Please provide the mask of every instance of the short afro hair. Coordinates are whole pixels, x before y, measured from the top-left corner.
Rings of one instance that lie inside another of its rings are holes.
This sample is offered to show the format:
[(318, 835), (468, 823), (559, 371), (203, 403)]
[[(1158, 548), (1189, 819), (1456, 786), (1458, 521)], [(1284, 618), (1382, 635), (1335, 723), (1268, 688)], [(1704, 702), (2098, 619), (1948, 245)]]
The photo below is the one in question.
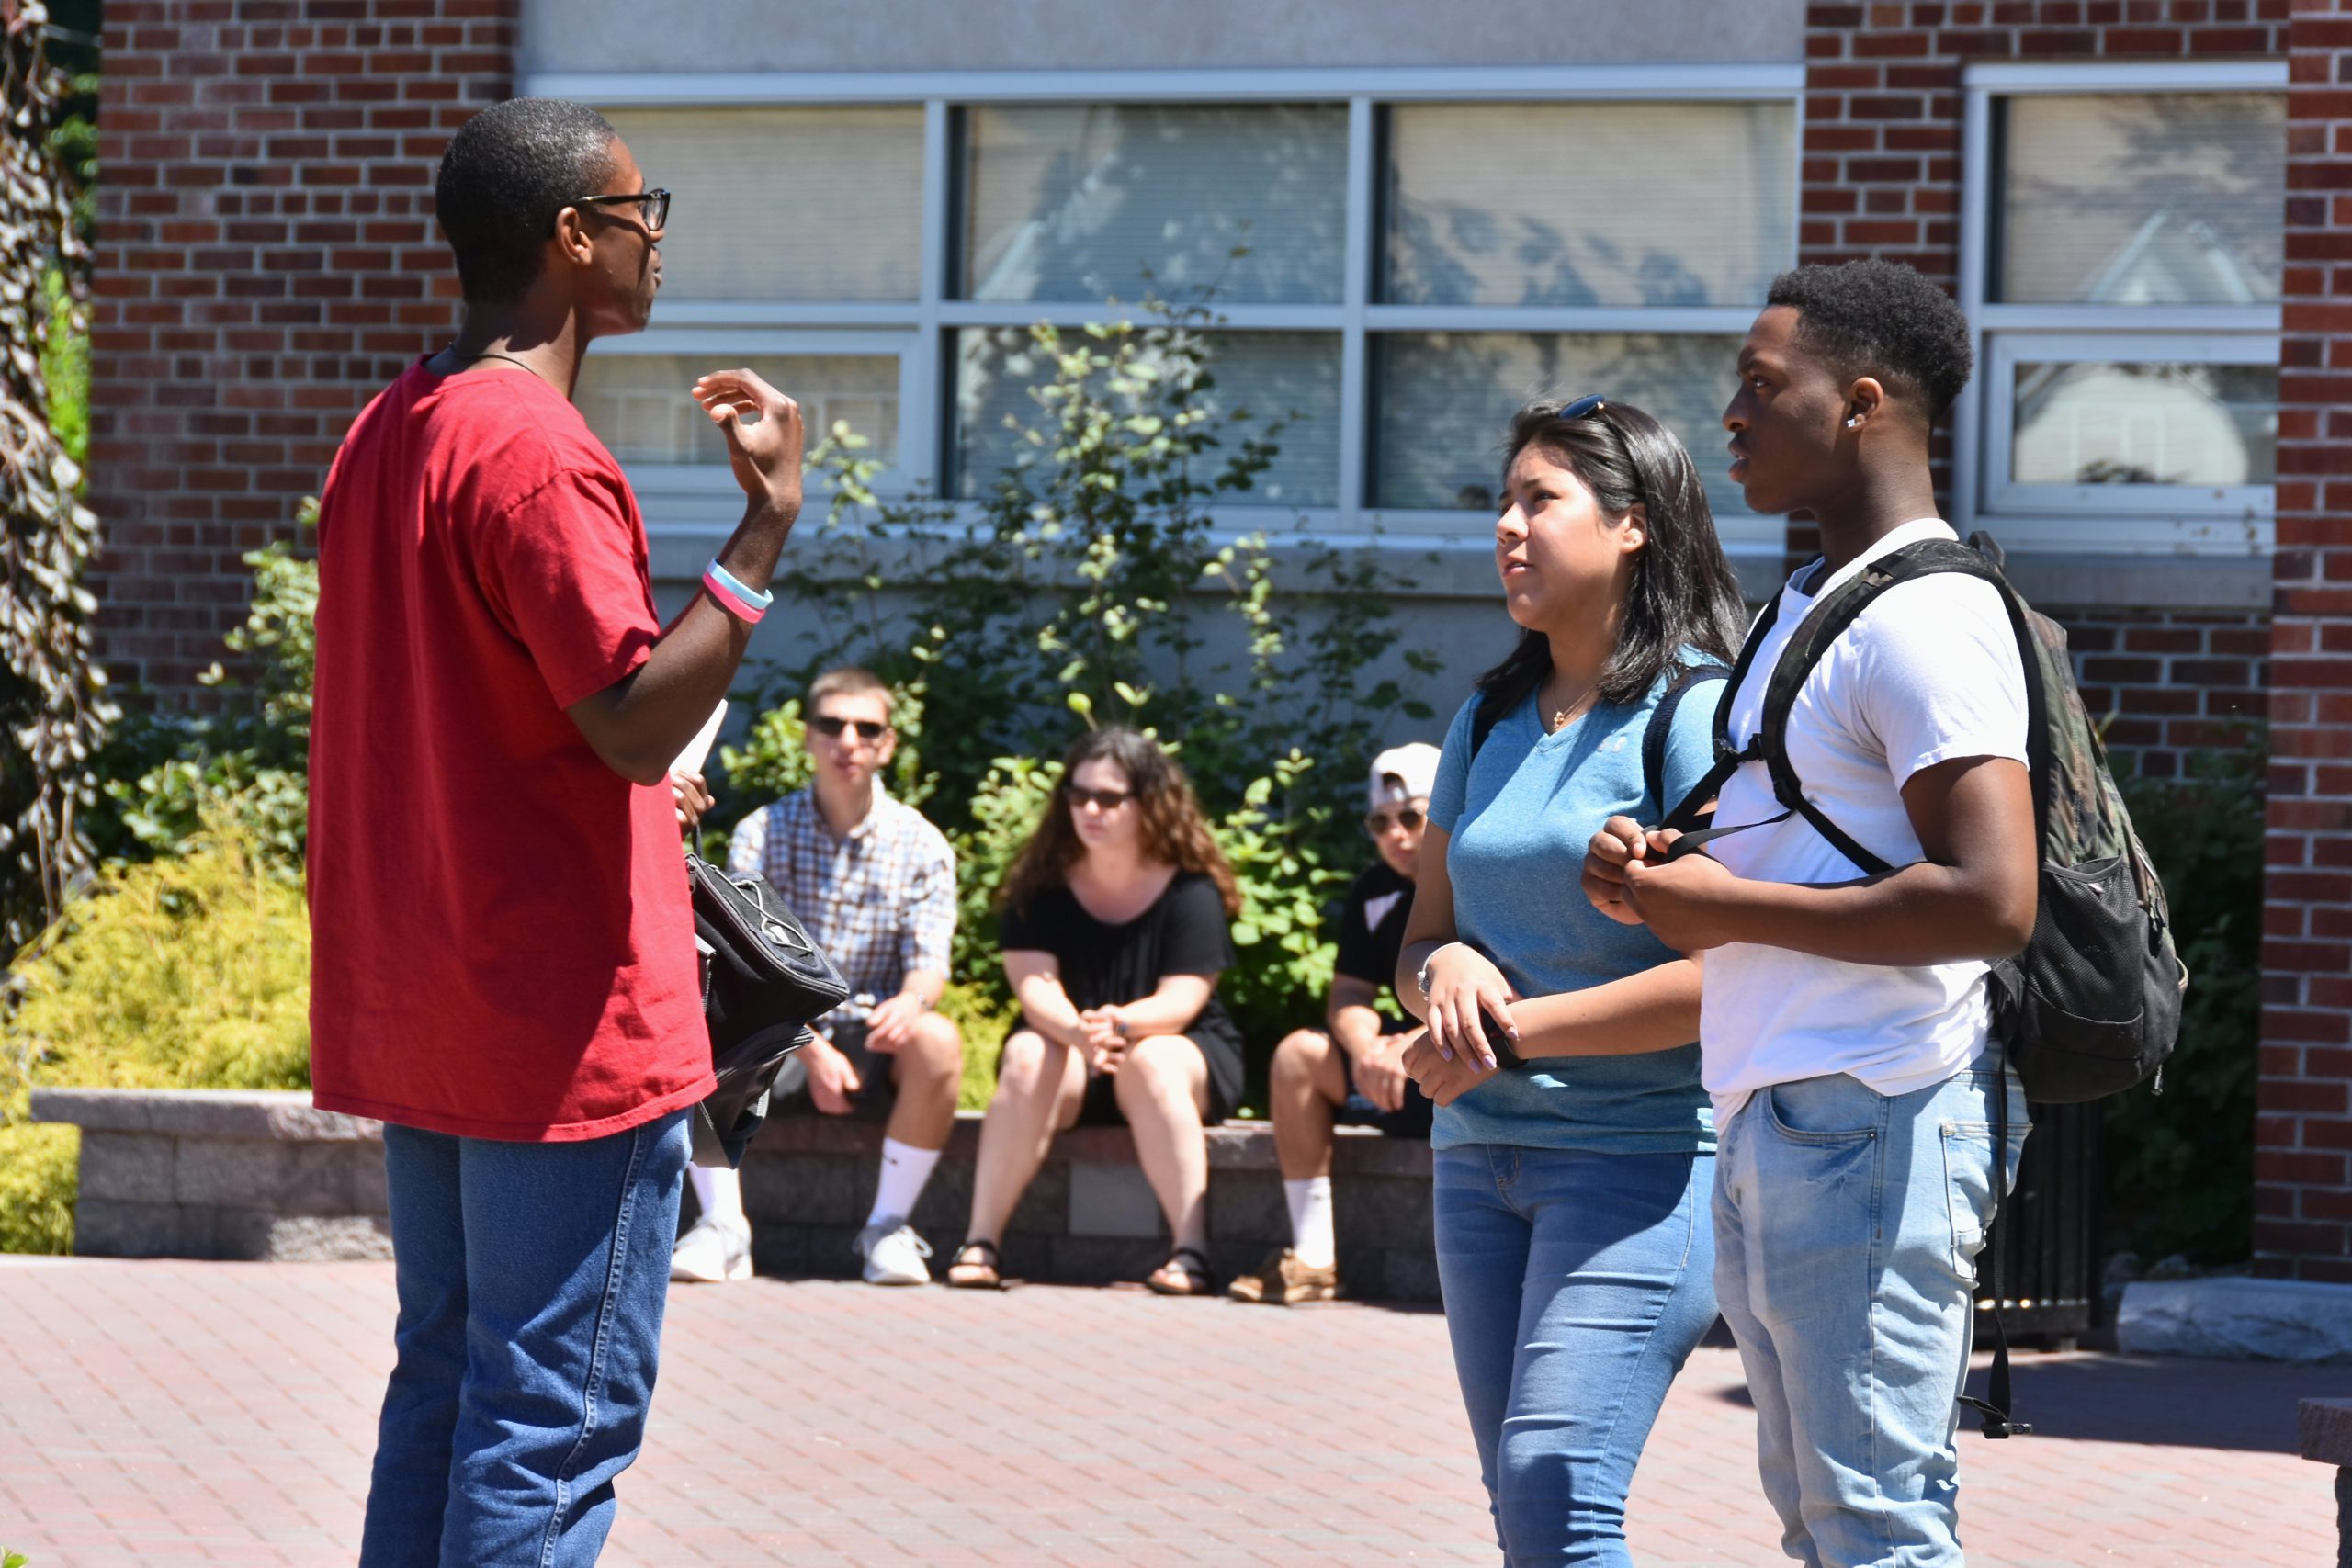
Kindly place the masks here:
[(465, 299), (474, 303), (507, 303), (519, 299), (536, 280), (560, 209), (585, 196), (595, 194), (614, 176), (616, 130), (600, 114), (582, 105), (552, 98), (518, 97), (490, 106), (474, 116), (454, 135), (435, 182), (436, 216), (455, 255)]
[(1810, 265), (1779, 275), (1770, 287), (1768, 305), (1792, 307), (1799, 312), (1797, 334), (1843, 378), (1875, 378), (1896, 395), (1920, 402), (1930, 421), (1942, 419), (1967, 383), (1973, 367), (1969, 326), (1963, 311), (1942, 288), (1908, 265), (1872, 257), (1835, 265)]

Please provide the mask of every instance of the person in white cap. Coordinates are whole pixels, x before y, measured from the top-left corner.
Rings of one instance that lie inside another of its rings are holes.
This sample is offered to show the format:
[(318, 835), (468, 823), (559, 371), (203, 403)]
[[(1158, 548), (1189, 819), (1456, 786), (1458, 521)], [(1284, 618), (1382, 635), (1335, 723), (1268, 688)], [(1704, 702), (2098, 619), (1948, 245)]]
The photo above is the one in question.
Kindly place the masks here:
[(1298, 1030), (1279, 1043), (1270, 1073), (1270, 1102), (1293, 1235), (1292, 1246), (1275, 1249), (1255, 1273), (1235, 1279), (1228, 1292), (1240, 1301), (1283, 1305), (1335, 1299), (1339, 1290), (1330, 1173), (1337, 1124), (1372, 1126), (1389, 1136), (1427, 1139), (1432, 1122), (1432, 1105), (1402, 1069), (1402, 1050), (1419, 1026), (1394, 1005), (1380, 1006), (1396, 969), (1440, 750), (1418, 741), (1382, 751), (1371, 765), (1365, 828), (1379, 854), (1352, 885), (1342, 909), (1325, 1031)]

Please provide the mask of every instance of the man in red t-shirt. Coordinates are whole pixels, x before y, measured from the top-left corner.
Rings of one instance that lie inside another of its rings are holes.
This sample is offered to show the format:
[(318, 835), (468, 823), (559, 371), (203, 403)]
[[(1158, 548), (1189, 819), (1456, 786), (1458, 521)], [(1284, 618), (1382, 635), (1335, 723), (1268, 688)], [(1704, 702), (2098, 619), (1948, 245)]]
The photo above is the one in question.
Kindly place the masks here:
[(722, 432), (750, 506), (691, 604), (665, 630), (656, 615), (642, 520), (623, 474), (569, 400), (592, 340), (644, 327), (658, 284), (667, 193), (650, 189), (628, 149), (592, 109), (548, 99), (518, 99), (485, 109), (455, 136), (437, 178), (437, 209), (465, 289), (457, 341), (416, 363), (362, 412), (338, 455), (322, 497), (308, 881), (313, 933), (312, 1070), (317, 1105), (383, 1120), (400, 1312), (361, 1551), (362, 1564), (585, 1564), (594, 1560), (614, 1516), (613, 1479), (635, 1457), (650, 1398), (693, 1104), (712, 1088), (691, 908), (666, 773), (730, 685), (801, 501), (802, 423), (795, 403), (745, 370), (704, 377), (692, 393)]

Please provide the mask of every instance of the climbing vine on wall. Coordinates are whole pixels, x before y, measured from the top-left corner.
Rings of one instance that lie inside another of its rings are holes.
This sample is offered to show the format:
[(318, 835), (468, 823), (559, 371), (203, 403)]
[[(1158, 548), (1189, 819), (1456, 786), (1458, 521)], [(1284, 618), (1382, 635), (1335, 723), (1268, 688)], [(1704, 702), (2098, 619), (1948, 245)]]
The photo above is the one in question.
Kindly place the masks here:
[(52, 321), (44, 278), (60, 268), (75, 273), (82, 243), (73, 223), (74, 192), (51, 147), (65, 85), (47, 53), (49, 14), (40, 0), (0, 0), (0, 320), (7, 343), (0, 370), (0, 962), (54, 920), (68, 890), (90, 870), (91, 852), (77, 818), (96, 798), (89, 763), (116, 715), (93, 652), (94, 598), (80, 581), (96, 546), (96, 519), (79, 501), (80, 472), (52, 428), (42, 360)]

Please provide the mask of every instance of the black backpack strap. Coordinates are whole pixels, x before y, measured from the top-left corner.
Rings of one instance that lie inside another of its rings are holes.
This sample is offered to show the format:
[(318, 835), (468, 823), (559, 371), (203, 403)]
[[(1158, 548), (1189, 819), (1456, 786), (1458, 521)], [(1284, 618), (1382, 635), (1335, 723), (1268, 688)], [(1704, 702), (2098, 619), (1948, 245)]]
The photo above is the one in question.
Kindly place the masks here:
[(1481, 691), (1472, 716), (1469, 755), (1465, 761), (1465, 773), (1469, 763), (1473, 762), (1503, 715), (1488, 698), (1488, 694)]
[(1776, 623), (1781, 601), (1776, 592), (1753, 624), (1720, 694), (1713, 720), (1713, 763), (1708, 772), (1668, 814), (1661, 826), (1680, 829), (1682, 836), (1668, 849), (1668, 861), (1699, 851), (1714, 839), (1786, 818), (1788, 813), (1757, 823), (1720, 827), (1706, 826), (1712, 819), (1706, 808), (1743, 762), (1760, 759), (1759, 736), (1744, 750), (1732, 748), (1728, 736), (1733, 702), (1751, 670), (1759, 649)]
[[(1708, 682), (1724, 680), (1728, 671), (1721, 664), (1709, 660), (1696, 664), (1676, 664), (1668, 677), (1668, 682), (1645, 728), (1642, 750), (1645, 801), (1656, 803), (1663, 824), (1673, 825), (1672, 817), (1692, 802), (1670, 803), (1667, 797), (1666, 766), (1675, 716), (1691, 688)], [(1702, 796), (1696, 804), (1702, 805), (1710, 796)]]

